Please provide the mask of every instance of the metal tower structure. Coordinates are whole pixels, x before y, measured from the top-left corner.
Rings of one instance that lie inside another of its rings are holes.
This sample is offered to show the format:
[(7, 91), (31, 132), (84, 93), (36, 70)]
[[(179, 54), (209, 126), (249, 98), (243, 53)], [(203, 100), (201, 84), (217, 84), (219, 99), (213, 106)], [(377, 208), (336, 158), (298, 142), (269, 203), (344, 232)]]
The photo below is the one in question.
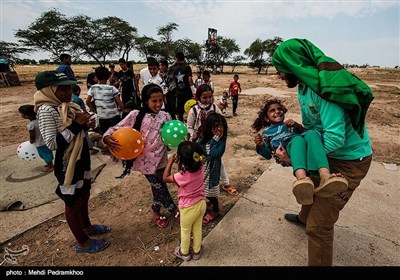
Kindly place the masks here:
[(208, 28), (208, 39), (206, 40), (205, 49), (206, 50), (205, 59), (204, 63), (206, 68), (210, 68), (215, 69), (219, 66), (220, 57), (219, 56), (219, 50), (220, 50), (217, 39), (217, 30), (213, 28)]

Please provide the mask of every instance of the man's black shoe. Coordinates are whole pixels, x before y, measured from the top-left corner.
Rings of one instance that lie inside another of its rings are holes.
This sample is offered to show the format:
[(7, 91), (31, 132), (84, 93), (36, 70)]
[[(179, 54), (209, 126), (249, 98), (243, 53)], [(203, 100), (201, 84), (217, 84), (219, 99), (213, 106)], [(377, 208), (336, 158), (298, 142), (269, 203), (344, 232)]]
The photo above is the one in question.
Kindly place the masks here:
[(297, 225), (304, 227), (307, 225), (301, 221), (300, 220), (298, 215), (296, 214), (288, 214), (288, 213), (284, 215), (284, 218), (288, 221)]

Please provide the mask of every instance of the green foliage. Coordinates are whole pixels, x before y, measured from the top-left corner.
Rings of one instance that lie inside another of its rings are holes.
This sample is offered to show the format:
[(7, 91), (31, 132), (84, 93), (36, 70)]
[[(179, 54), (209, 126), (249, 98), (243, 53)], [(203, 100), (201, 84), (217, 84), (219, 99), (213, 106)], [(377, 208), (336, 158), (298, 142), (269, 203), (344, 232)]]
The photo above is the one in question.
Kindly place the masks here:
[[(248, 66), (258, 70), (259, 75), (262, 69), (262, 68), (266, 68), (266, 72), (268, 71), (268, 67), (271, 66), (271, 62), (272, 56), (275, 50), (279, 45), (279, 44), (283, 42), (283, 39), (279, 37), (275, 37), (272, 39), (268, 39), (263, 41), (258, 38), (244, 51), (244, 54), (248, 56), (251, 61)], [(265, 59), (263, 55), (267, 54), (268, 58)]]

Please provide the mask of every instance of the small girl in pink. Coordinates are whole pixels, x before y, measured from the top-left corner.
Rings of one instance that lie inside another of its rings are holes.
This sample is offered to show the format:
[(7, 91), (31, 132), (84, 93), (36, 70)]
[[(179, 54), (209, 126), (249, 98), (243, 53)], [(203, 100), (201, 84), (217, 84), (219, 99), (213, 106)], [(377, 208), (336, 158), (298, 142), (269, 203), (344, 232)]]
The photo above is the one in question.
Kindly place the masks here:
[[(203, 251), (202, 240), (202, 220), (206, 210), (206, 206), (204, 186), (203, 164), (206, 158), (202, 147), (197, 143), (189, 141), (184, 141), (178, 146), (177, 153), (170, 157), (164, 172), (163, 179), (166, 183), (175, 183), (178, 187), (178, 205), (180, 213), (181, 241), (181, 245), (175, 248), (175, 255), (184, 261), (188, 261), (192, 258), (196, 260), (200, 259)], [(171, 175), (172, 164), (177, 161), (179, 171)], [(190, 250), (191, 234), (193, 234), (193, 255), (190, 254)]]

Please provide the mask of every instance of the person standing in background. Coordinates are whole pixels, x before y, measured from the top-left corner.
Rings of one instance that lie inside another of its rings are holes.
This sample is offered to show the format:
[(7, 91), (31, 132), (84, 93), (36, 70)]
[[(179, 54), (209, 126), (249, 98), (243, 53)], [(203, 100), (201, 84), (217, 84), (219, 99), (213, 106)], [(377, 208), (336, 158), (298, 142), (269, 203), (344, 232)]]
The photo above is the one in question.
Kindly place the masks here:
[(71, 60), (71, 56), (68, 54), (65, 53), (61, 54), (59, 58), (61, 62), (61, 64), (57, 67), (56, 71), (59, 73), (64, 73), (68, 78), (68, 79), (76, 81), (77, 80), (71, 67), (72, 62)]
[(229, 90), (229, 96), (231, 96), (233, 105), (233, 115), (237, 117), (237, 113), (236, 113), (238, 105), (238, 97), (242, 90), (241, 87), (240, 83), (238, 82), (239, 78), (239, 77), (236, 73), (233, 78), (234, 80), (230, 83)]

